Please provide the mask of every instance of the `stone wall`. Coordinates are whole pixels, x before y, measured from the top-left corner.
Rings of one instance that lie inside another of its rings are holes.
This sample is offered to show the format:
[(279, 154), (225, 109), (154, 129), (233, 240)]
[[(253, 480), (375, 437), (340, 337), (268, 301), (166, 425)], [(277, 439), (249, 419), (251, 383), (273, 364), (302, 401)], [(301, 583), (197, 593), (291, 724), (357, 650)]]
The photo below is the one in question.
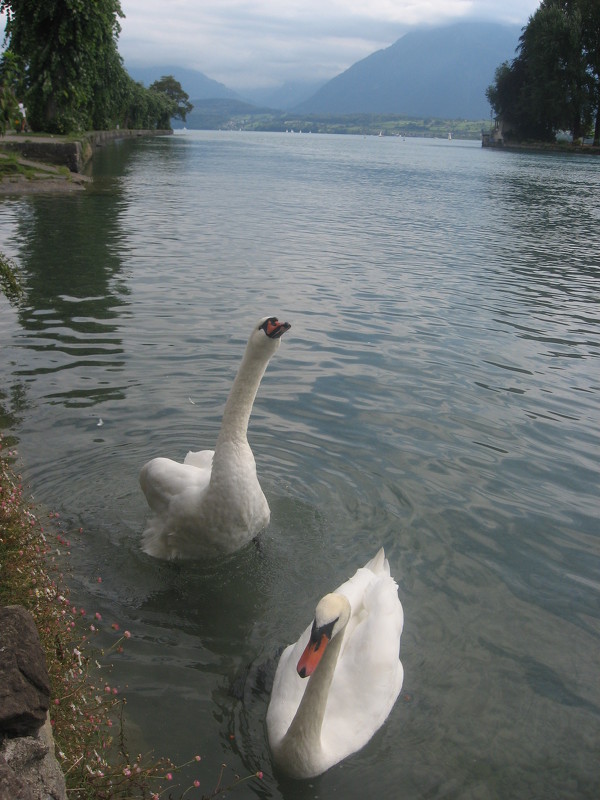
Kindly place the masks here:
[(0, 148), (19, 153), (22, 158), (59, 166), (67, 166), (71, 172), (80, 173), (92, 157), (95, 149), (118, 139), (138, 137), (172, 135), (172, 130), (125, 130), (99, 131), (82, 134), (80, 138), (68, 140), (62, 137), (42, 136), (34, 136), (26, 134), (12, 134), (4, 136), (0, 141)]

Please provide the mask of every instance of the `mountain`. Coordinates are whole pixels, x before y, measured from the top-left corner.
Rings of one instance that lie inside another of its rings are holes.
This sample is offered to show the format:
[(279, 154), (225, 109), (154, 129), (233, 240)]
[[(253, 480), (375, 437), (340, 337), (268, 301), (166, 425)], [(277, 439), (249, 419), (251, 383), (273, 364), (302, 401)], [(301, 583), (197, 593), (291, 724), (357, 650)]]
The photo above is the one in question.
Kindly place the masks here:
[(365, 58), (328, 82), (310, 98), (292, 109), (298, 113), (352, 114), (357, 113), (394, 114), (414, 117), (435, 117), (451, 119), (483, 119), (488, 117), (490, 110), (484, 91), (493, 81), (496, 68), (503, 62), (514, 58), (521, 27), (479, 22), (462, 22), (444, 27), (416, 29), (406, 34), (392, 45)]
[(224, 85), (210, 78), (200, 71), (169, 65), (164, 66), (136, 67), (125, 64), (125, 69), (133, 79), (148, 86), (165, 75), (172, 75), (179, 83), (190, 98), (203, 99), (224, 98), (241, 100), (240, 96), (235, 92)]
[(325, 83), (325, 81), (314, 82), (302, 81), (285, 82), (282, 86), (269, 89), (262, 89), (244, 90), (243, 95), (245, 99), (254, 104), (282, 110), (289, 110), (313, 96)]

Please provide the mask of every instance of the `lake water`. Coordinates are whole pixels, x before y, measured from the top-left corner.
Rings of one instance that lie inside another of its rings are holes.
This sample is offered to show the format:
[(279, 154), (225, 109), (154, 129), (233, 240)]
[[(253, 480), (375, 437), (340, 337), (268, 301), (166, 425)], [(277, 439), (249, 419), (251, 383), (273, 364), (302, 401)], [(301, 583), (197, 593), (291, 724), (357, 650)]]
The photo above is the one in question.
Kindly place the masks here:
[[(18, 311), (0, 297), (2, 425), (15, 432), (27, 482), (36, 500), (59, 514), (71, 535), (72, 591), (78, 603), (133, 633), (110, 678), (126, 692), (132, 733), (141, 746), (182, 762), (200, 752), (202, 789), (211, 789), (222, 761), (241, 774), (263, 769), (264, 778), (235, 790), (239, 798), (478, 798), (595, 798), (600, 796), (600, 161), (589, 157), (484, 151), (478, 142), (223, 132), (192, 132), (171, 137), (119, 142), (96, 155), (92, 190), (75, 196), (6, 198), (0, 201), (0, 250), (16, 259), (23, 272), (27, 300)], [(272, 773), (264, 721), (277, 653), (309, 624), (317, 601), (384, 545), (406, 614), (401, 650), (405, 673), (403, 691), (384, 727), (365, 749), (311, 782), (287, 781)], [(265, 374), (248, 431), (273, 519), (260, 544), (214, 564), (159, 562), (139, 551), (148, 508), (136, 481), (140, 466), (155, 454), (176, 457), (214, 444), (224, 403), (254, 319), (271, 313), (293, 323)]]

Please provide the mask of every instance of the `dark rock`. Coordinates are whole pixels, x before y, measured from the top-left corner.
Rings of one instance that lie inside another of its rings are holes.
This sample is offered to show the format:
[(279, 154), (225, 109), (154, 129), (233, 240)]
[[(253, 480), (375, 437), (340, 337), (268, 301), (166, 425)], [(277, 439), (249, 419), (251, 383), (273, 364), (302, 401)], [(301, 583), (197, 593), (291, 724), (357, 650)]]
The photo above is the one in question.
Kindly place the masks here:
[(0, 609), (0, 740), (6, 737), (25, 736), (36, 733), (45, 722), (50, 700), (50, 684), (44, 654), (33, 618), (24, 608), (17, 606), (8, 606)]

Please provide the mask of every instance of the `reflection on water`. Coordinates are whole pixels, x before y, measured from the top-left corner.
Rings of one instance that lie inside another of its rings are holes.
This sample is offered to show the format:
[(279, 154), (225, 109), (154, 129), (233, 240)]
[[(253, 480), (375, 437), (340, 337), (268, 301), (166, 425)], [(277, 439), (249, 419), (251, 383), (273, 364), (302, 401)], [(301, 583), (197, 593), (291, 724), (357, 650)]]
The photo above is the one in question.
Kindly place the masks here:
[[(114, 677), (127, 688), (129, 714), (141, 749), (154, 748), (180, 762), (201, 751), (206, 766), (228, 762), (239, 772), (264, 770), (265, 782), (238, 790), (240, 796), (301, 798), (375, 795), (406, 798), (593, 797), (600, 787), (596, 761), (600, 729), (600, 697), (597, 678), (600, 574), (599, 546), (598, 284), (600, 269), (597, 202), (600, 170), (594, 159), (483, 151), (476, 143), (221, 133), (198, 133), (107, 147), (94, 161), (94, 189), (75, 198), (4, 200), (0, 206), (0, 247), (23, 267), (27, 297), (19, 311), (1, 307), (3, 419), (17, 428), (28, 479), (37, 498), (58, 511), (75, 532), (72, 559), (75, 597), (135, 633)], [(384, 544), (405, 610), (403, 694), (385, 726), (365, 749), (309, 785), (272, 776), (263, 719), (278, 653), (309, 623), (317, 599), (353, 572)], [(137, 483), (138, 468), (154, 454), (175, 457), (214, 444), (224, 403), (254, 318), (269, 313), (285, 316), (294, 326), (264, 376), (252, 417), (249, 435), (273, 519), (260, 544), (214, 564), (167, 564), (149, 559), (138, 549), (147, 511)]]

